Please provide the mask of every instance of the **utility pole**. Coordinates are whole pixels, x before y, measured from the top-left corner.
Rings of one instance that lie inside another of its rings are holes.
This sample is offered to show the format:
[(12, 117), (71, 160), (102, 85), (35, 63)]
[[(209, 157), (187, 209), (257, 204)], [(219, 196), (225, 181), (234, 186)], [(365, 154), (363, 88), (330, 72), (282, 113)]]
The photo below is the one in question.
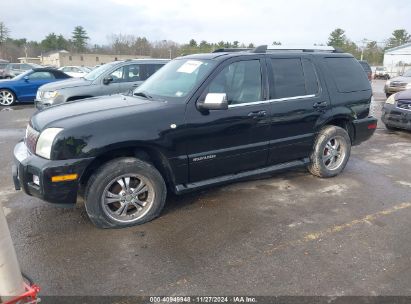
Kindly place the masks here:
[(6, 219), (1, 202), (0, 204), (0, 302), (12, 299), (12, 298), (22, 294), (25, 292), (24, 282), (22, 277), (20, 268), (10, 234), (10, 233)]

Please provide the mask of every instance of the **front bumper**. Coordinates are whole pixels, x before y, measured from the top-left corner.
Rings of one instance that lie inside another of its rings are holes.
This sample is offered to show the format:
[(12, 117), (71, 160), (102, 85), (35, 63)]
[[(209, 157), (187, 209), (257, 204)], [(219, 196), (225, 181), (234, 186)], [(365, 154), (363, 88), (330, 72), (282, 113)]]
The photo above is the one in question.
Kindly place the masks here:
[(384, 92), (387, 94), (392, 94), (406, 90), (407, 88), (404, 86), (393, 87), (389, 86), (386, 85), (384, 88)]
[(374, 133), (376, 129), (377, 125), (377, 119), (371, 116), (363, 119), (358, 119), (353, 121), (354, 131), (354, 138), (352, 144), (353, 145), (357, 145), (369, 139)]
[(384, 104), (382, 111), (382, 116), (381, 118), (384, 123), (385, 124), (392, 127), (404, 129), (409, 130), (411, 130), (411, 111), (409, 110), (402, 109), (398, 108), (394, 105), (388, 104)]
[[(87, 166), (93, 160), (93, 158), (66, 160), (48, 160), (29, 153), (24, 142), (19, 142), (14, 149), (14, 164), (12, 168), (13, 179), (16, 191), (22, 189), (25, 193), (51, 203), (61, 205), (72, 205), (76, 203), (79, 186), (79, 181)], [(62, 175), (74, 173), (78, 174), (78, 178), (74, 181), (52, 182), (50, 177)], [(38, 176), (38, 184), (35, 183), (33, 177)]]

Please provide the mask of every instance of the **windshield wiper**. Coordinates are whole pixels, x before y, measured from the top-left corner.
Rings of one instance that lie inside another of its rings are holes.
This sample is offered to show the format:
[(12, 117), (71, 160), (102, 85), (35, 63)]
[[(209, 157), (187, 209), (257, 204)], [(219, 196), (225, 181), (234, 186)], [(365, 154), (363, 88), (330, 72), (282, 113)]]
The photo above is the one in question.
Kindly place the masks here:
[(148, 94), (147, 93), (142, 91), (143, 92), (137, 92), (133, 93), (134, 96), (138, 96), (151, 100), (154, 98)]

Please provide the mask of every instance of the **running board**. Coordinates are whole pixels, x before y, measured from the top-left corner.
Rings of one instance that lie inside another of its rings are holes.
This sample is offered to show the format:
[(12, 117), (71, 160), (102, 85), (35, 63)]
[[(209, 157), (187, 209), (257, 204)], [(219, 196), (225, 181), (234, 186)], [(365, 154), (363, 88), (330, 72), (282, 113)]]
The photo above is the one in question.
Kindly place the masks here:
[(193, 183), (176, 185), (175, 190), (177, 194), (181, 194), (204, 188), (211, 186), (219, 185), (231, 182), (237, 181), (251, 177), (272, 173), (293, 168), (295, 168), (307, 165), (309, 162), (309, 158), (304, 158), (304, 159), (278, 164), (271, 166), (243, 172), (235, 174), (227, 175), (205, 180)]

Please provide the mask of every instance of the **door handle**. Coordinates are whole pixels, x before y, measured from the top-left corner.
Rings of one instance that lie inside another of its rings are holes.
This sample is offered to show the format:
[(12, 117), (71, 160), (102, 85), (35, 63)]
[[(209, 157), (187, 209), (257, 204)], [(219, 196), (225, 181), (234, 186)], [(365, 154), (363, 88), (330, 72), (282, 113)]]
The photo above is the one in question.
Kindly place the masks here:
[(317, 109), (321, 109), (327, 107), (328, 105), (329, 104), (325, 101), (321, 101), (323, 102), (316, 102), (313, 104), (313, 108)]
[(255, 119), (267, 116), (267, 112), (265, 110), (262, 110), (258, 111), (250, 112), (248, 115), (248, 117), (253, 117), (251, 118)]

